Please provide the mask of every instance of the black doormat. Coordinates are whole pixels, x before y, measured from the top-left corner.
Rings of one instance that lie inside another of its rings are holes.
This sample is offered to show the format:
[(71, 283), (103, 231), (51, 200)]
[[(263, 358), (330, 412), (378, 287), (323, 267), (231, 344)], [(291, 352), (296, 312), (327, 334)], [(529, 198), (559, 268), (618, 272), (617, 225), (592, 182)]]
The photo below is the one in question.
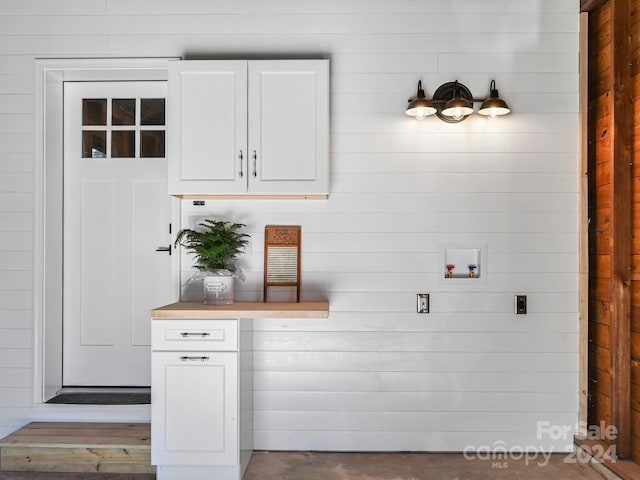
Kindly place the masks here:
[(151, 403), (150, 393), (111, 393), (107, 392), (97, 393), (91, 393), (83, 392), (81, 393), (64, 393), (56, 396), (46, 402), (52, 404), (75, 404), (98, 405), (124, 405), (147, 404)]

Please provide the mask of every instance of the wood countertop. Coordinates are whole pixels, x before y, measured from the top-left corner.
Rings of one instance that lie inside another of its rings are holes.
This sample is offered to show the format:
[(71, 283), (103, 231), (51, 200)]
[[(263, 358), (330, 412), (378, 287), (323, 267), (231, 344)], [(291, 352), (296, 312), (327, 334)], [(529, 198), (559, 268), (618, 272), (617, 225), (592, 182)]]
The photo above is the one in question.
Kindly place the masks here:
[(329, 310), (329, 303), (325, 301), (317, 302), (302, 302), (298, 303), (272, 302), (265, 303), (259, 302), (237, 302), (227, 305), (207, 305), (200, 302), (178, 302), (151, 310), (151, 317), (155, 319), (173, 319), (177, 318), (204, 319), (245, 318), (328, 318)]

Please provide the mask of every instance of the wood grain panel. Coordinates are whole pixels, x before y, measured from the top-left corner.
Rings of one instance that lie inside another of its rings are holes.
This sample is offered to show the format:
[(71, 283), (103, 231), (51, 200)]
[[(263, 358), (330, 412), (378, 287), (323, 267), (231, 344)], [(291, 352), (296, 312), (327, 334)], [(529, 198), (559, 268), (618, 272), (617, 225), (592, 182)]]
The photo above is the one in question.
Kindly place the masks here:
[(613, 101), (611, 93), (612, 84), (611, 11), (608, 4), (590, 7), (589, 22), (589, 59), (588, 63), (589, 77), (588, 146), (590, 239), (589, 252), (590, 256), (589, 305), (589, 395), (588, 422), (597, 424), (604, 420), (607, 425), (611, 418), (612, 373), (610, 356), (612, 311), (610, 302), (612, 294), (611, 256), (614, 240), (612, 227), (613, 211), (612, 167)]
[(631, 332), (631, 354), (632, 358), (639, 359), (640, 359), (640, 333), (635, 332)]
[[(631, 270), (631, 305), (631, 353), (632, 357), (631, 366), (631, 456), (637, 463), (640, 459), (640, 409), (638, 408), (640, 400), (640, 335), (640, 294), (640, 233), (640, 171), (635, 164), (640, 160), (640, 132), (637, 120), (633, 120), (633, 150), (631, 154), (631, 161), (634, 165), (631, 171), (632, 176), (631, 185), (632, 206), (631, 211), (632, 218), (631, 225)], [(640, 92), (640, 71), (638, 67), (640, 56), (638, 37), (640, 33), (640, 10), (637, 4), (631, 6), (630, 28), (630, 70), (632, 95), (636, 100)], [(634, 101), (631, 111), (632, 119), (638, 119), (638, 103)]]
[(590, 279), (589, 291), (589, 295), (593, 300), (610, 301), (611, 299), (611, 283), (610, 278), (600, 278), (593, 276)]
[(610, 302), (606, 301), (596, 301), (592, 300), (589, 305), (590, 309), (590, 315), (591, 323), (595, 322), (607, 325), (611, 325), (611, 315)]
[(631, 454), (632, 458), (640, 458), (640, 437), (634, 433), (640, 431), (640, 412), (632, 409), (631, 416), (631, 428), (633, 433), (631, 439)]
[[(611, 176), (611, 169), (612, 167), (610, 162), (606, 161), (596, 164), (595, 172), (594, 185), (597, 187), (611, 184), (612, 177)], [(606, 138), (608, 143), (610, 140), (607, 132), (602, 138), (602, 142)], [(601, 199), (599, 198), (596, 199), (597, 205), (601, 207), (599, 200)]]
[(154, 473), (156, 468), (150, 465), (150, 424), (86, 423), (63, 423), (33, 422), (2, 439), (2, 470), (9, 471), (83, 472), (134, 473)]
[(611, 234), (611, 217), (612, 213), (611, 208), (600, 208), (591, 211), (591, 215), (590, 232), (599, 231), (603, 231)]
[(634, 280), (630, 282), (630, 300), (632, 306), (640, 305), (640, 280)]
[(607, 254), (603, 254), (601, 255), (592, 255), (590, 258), (589, 267), (589, 271), (592, 276), (606, 278), (610, 278), (611, 274), (611, 256)]
[(597, 347), (594, 345), (590, 345), (590, 351), (589, 353), (591, 358), (590, 362), (592, 366), (594, 366), (599, 369), (607, 372), (611, 372), (610, 352), (609, 348)]
[[(611, 89), (610, 80), (605, 76), (600, 77), (590, 78), (590, 99), (588, 103), (589, 114), (590, 118), (594, 118), (610, 117), (612, 110), (612, 99), (610, 95)], [(591, 134), (589, 140), (589, 145), (595, 145), (604, 138), (601, 136), (604, 124), (600, 121), (601, 128), (596, 129), (593, 122), (590, 127)], [(609, 75), (612, 71), (610, 67), (605, 70), (605, 74)]]
[(599, 368), (591, 368), (589, 372), (589, 377), (590, 385), (592, 392), (596, 392), (610, 397), (612, 392), (611, 389), (611, 376), (610, 372), (598, 369)]
[(631, 311), (631, 332), (640, 332), (640, 306), (633, 305)]
[(610, 232), (604, 231), (596, 231), (589, 234), (589, 248), (590, 254), (605, 253), (609, 253), (612, 246), (612, 242)]
[(203, 319), (228, 318), (262, 318), (266, 317), (293, 318), (324, 318), (328, 317), (329, 307), (328, 302), (313, 302), (288, 303), (272, 302), (268, 303), (256, 302), (238, 302), (228, 305), (204, 305), (199, 302), (180, 302), (155, 309), (149, 313), (154, 318), (199, 318)]
[(640, 359), (632, 359), (631, 364), (631, 382), (637, 385), (640, 385)]
[(610, 326), (592, 322), (589, 327), (589, 338), (591, 342), (598, 346), (609, 348), (611, 347), (611, 336)]
[(591, 398), (589, 416), (588, 416), (590, 424), (599, 424), (603, 421), (605, 425), (611, 425), (611, 400), (608, 396), (600, 394), (591, 394)]

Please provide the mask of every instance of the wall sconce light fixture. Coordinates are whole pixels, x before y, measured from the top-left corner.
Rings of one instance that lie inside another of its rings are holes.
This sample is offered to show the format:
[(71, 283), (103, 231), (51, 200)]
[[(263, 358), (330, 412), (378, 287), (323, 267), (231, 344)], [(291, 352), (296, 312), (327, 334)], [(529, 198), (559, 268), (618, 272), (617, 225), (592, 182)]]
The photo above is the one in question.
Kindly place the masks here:
[(417, 120), (422, 120), (428, 116), (435, 114), (437, 110), (433, 103), (425, 97), (425, 93), (422, 87), (421, 80), (418, 83), (418, 91), (415, 98), (409, 100), (409, 104), (406, 111), (406, 115), (414, 116)]
[(457, 81), (442, 84), (435, 92), (431, 100), (426, 98), (421, 81), (418, 82), (418, 91), (416, 97), (410, 99), (406, 114), (420, 120), (435, 114), (440, 119), (449, 123), (458, 123), (464, 120), (474, 112), (473, 104), (482, 102), (478, 114), (494, 117), (510, 113), (510, 109), (505, 101), (499, 97), (494, 80), (490, 82), (490, 96), (486, 98), (475, 99), (467, 87)]

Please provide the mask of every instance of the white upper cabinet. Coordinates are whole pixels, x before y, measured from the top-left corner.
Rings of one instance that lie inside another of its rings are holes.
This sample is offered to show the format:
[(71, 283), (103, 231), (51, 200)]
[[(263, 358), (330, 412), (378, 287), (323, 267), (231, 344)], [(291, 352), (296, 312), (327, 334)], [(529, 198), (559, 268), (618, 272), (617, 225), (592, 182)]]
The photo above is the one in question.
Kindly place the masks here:
[(261, 194), (266, 193), (301, 194), (310, 193), (328, 193), (329, 168), (328, 97), (328, 61), (324, 60), (283, 61), (249, 61), (248, 130), (250, 161), (249, 192)]
[(218, 193), (223, 194), (246, 192), (247, 112), (247, 61), (176, 61), (169, 64), (168, 123), (167, 133), (168, 155), (168, 186), (170, 194)]
[(275, 195), (325, 195), (329, 193), (329, 60), (275, 60), (253, 61), (238, 60), (234, 61), (176, 61), (170, 63), (168, 113), (169, 193), (175, 195), (217, 195), (240, 194)]

